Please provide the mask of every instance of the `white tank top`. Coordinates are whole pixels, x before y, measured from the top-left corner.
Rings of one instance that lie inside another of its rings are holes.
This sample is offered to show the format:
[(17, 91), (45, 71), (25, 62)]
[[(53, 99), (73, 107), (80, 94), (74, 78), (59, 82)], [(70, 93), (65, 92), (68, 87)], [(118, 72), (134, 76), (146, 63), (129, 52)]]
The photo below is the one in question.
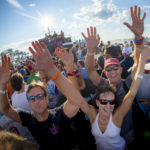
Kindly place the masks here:
[(99, 112), (96, 117), (96, 119), (91, 126), (92, 128), (92, 133), (94, 136), (96, 141), (97, 149), (98, 150), (124, 150), (125, 146), (125, 140), (120, 136), (120, 132), (121, 128), (118, 128), (112, 121), (112, 113), (109, 120), (109, 122), (106, 129), (104, 133), (102, 133), (98, 125)]

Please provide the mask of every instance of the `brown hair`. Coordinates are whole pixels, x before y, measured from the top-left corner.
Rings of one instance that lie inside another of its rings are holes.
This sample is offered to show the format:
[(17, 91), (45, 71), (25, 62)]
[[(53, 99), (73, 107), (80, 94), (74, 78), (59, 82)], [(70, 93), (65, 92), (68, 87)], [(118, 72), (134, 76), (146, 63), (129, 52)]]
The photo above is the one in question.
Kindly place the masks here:
[(99, 99), (99, 95), (103, 93), (110, 92), (112, 92), (115, 96), (115, 103), (117, 99), (116, 98), (116, 88), (112, 85), (106, 84), (108, 85), (105, 85), (97, 87), (95, 94), (95, 95), (92, 101), (94, 106), (97, 108), (96, 101), (96, 99)]
[(46, 88), (45, 87), (43, 83), (38, 83), (34, 81), (35, 82), (32, 82), (30, 83), (26, 92), (26, 97), (27, 95), (30, 91), (32, 89), (36, 87), (38, 87), (42, 89), (44, 93), (45, 96), (47, 96)]
[(22, 84), (24, 80), (22, 75), (20, 73), (16, 72), (17, 73), (13, 73), (10, 79), (10, 81), (12, 88), (16, 91), (18, 91), (22, 88)]
[(6, 131), (0, 131), (0, 150), (39, 150), (35, 145), (26, 139), (14, 133)]

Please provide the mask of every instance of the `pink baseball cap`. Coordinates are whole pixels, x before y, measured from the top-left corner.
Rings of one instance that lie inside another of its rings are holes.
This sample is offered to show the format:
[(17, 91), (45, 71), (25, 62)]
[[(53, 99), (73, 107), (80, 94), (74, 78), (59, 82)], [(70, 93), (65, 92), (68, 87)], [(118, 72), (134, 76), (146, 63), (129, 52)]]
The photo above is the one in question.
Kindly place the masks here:
[(110, 65), (116, 65), (120, 66), (119, 60), (116, 58), (109, 58), (105, 60), (104, 68), (108, 67)]

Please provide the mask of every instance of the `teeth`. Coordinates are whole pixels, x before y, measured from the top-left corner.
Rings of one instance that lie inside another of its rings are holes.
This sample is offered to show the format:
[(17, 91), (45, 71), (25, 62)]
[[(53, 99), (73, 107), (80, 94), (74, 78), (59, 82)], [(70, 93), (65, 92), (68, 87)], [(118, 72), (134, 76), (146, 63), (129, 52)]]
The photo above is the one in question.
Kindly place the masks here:
[(106, 113), (107, 112), (111, 111), (108, 109), (109, 110), (105, 109)]

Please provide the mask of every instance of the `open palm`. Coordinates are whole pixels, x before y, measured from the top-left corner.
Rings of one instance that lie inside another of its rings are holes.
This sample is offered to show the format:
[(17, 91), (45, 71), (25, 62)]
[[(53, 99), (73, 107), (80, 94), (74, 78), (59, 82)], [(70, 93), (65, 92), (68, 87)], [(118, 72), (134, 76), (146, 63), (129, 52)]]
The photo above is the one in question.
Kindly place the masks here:
[(98, 45), (100, 41), (100, 38), (96, 31), (96, 27), (91, 27), (89, 28), (91, 29), (87, 28), (87, 34), (88, 34), (87, 38), (83, 32), (81, 33), (86, 42), (86, 45), (89, 52), (95, 52)]
[(2, 57), (2, 64), (0, 64), (0, 84), (5, 84), (9, 81), (10, 75), (11, 74), (10, 71), (10, 63), (11, 65), (10, 61), (10, 57), (9, 57), (5, 55), (3, 56)]
[(135, 36), (140, 36), (138, 37), (142, 36), (142, 35), (144, 31), (144, 20), (146, 15), (145, 11), (142, 18), (140, 18), (141, 10), (139, 6), (138, 9), (136, 5), (134, 8), (134, 11), (132, 6), (131, 8), (130, 6), (130, 13), (132, 21), (132, 24), (131, 25), (126, 22), (122, 23), (125, 25), (132, 31)]
[(68, 52), (62, 47), (63, 48), (56, 48), (55, 53), (62, 61), (68, 69), (69, 65), (70, 66), (74, 65), (74, 57), (71, 50)]
[(32, 46), (34, 47), (34, 51), (30, 46), (29, 49), (29, 50), (32, 54), (35, 60), (35, 64), (34, 62), (32, 62), (32, 66), (37, 70), (45, 72), (45, 71), (54, 66), (50, 53), (47, 48), (45, 44), (43, 43), (36, 42), (32, 42)]

